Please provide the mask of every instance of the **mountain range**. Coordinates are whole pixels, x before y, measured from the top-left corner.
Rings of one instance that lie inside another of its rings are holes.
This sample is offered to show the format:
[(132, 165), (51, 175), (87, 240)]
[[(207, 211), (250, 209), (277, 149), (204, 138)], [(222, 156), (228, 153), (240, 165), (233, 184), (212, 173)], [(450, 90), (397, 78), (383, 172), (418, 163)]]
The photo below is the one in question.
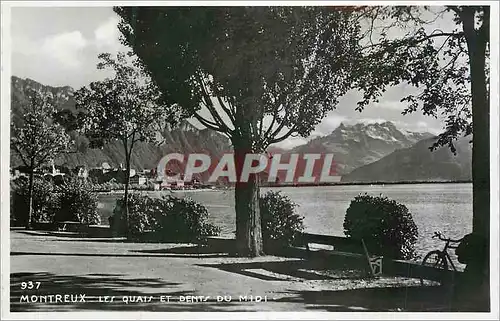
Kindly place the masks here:
[(453, 154), (448, 147), (443, 147), (437, 150), (431, 152), (429, 148), (435, 140), (435, 138), (425, 139), (408, 148), (399, 149), (379, 160), (364, 166), (359, 167), (348, 174), (342, 176), (342, 182), (389, 182), (412, 181), (450, 181), (463, 180), (467, 181), (472, 179), (472, 144), (470, 144), (471, 137), (463, 137), (455, 142), (456, 154)]
[(410, 147), (418, 141), (434, 136), (430, 133), (423, 133), (407, 131), (397, 128), (392, 122), (388, 122), (367, 124), (360, 123), (353, 125), (347, 125), (342, 123), (334, 130), (329, 135), (316, 138), (303, 145), (298, 146), (289, 151), (292, 153), (333, 153), (336, 166), (336, 171), (338, 175), (344, 175), (361, 166), (369, 164), (382, 158), (398, 149)]
[[(231, 149), (229, 139), (223, 135), (208, 129), (199, 129), (186, 121), (172, 129), (165, 128), (163, 132), (157, 134), (157, 140), (164, 143), (158, 144), (142, 142), (137, 143), (133, 150), (131, 161), (131, 167), (139, 170), (155, 168), (162, 157), (169, 153), (178, 152), (183, 154), (197, 152), (208, 151), (214, 155), (221, 155)], [(73, 97), (74, 90), (70, 87), (54, 87), (43, 85), (31, 79), (23, 79), (13, 76), (11, 87), (11, 118), (15, 119), (21, 117), (28, 103), (26, 94), (29, 89), (33, 89), (39, 92), (50, 96), (55, 107), (59, 110), (67, 109), (75, 113), (75, 103)], [(89, 167), (96, 167), (105, 162), (112, 166), (117, 167), (124, 162), (124, 152), (121, 143), (113, 142), (106, 145), (101, 149), (94, 149), (88, 148), (88, 139), (74, 132), (70, 134), (76, 140), (78, 152), (62, 155), (55, 161), (56, 165), (63, 165), (70, 168), (81, 165)], [(13, 167), (22, 165), (21, 161), (15, 154), (11, 152), (11, 162)]]
[[(350, 182), (354, 181), (393, 180), (422, 180), (439, 178), (446, 179), (467, 179), (470, 175), (470, 167), (471, 159), (469, 146), (462, 142), (457, 147), (459, 157), (455, 157), (445, 148), (432, 153), (428, 150), (434, 136), (430, 133), (411, 132), (400, 129), (390, 122), (348, 125), (343, 123), (328, 135), (312, 139), (305, 144), (289, 150), (272, 147), (269, 151), (273, 153), (283, 153), (282, 162), (286, 162), (287, 157), (292, 153), (333, 153), (337, 176), (342, 174), (342, 181)], [(196, 152), (207, 152), (217, 157), (232, 150), (230, 142), (226, 136), (208, 129), (199, 129), (187, 121), (183, 121), (180, 125), (172, 129), (166, 128), (156, 136), (163, 144), (139, 143), (134, 148), (131, 160), (133, 168), (140, 170), (155, 168), (161, 158), (168, 153), (175, 152), (184, 154)], [(47, 86), (30, 79), (24, 79), (13, 76), (11, 84), (11, 116), (13, 121), (22, 116), (28, 103), (26, 93), (30, 88), (50, 96), (57, 109), (76, 112), (73, 96), (74, 89), (68, 86), (58, 87)], [(56, 165), (64, 165), (71, 168), (80, 165), (96, 167), (105, 162), (116, 167), (123, 163), (124, 155), (122, 146), (117, 142), (109, 143), (101, 149), (92, 149), (88, 147), (88, 140), (82, 135), (71, 133), (77, 144), (77, 152), (60, 156), (56, 161)], [(15, 167), (21, 165), (21, 160), (11, 152), (11, 166)]]

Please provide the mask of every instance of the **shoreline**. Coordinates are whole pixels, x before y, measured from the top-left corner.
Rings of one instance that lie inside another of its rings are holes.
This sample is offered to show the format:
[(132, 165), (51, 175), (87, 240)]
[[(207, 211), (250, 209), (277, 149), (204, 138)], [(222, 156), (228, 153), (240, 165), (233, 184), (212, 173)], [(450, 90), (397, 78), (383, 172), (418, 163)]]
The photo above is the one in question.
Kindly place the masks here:
[(346, 182), (324, 183), (314, 183), (306, 184), (308, 183), (297, 185), (292, 184), (286, 185), (273, 184), (263, 185), (259, 187), (312, 187), (335, 186), (341, 186), (352, 185), (356, 186), (371, 185), (403, 185), (426, 184), (468, 184), (472, 183), (472, 180), (458, 180), (456, 181), (387, 181), (365, 182)]
[[(260, 188), (290, 188), (313, 187), (338, 186), (354, 186), (377, 185), (411, 185), (434, 184), (472, 184), (472, 181), (466, 180), (460, 180), (458, 181), (400, 181), (396, 182), (390, 181), (368, 182), (347, 182), (315, 184), (302, 184), (298, 185), (288, 184), (269, 184), (261, 185)], [(172, 189), (156, 190), (145, 190), (147, 189), (130, 190), (130, 192), (157, 192), (184, 193), (207, 192), (219, 192), (223, 191), (234, 190), (233, 186), (225, 188), (218, 188), (182, 189), (170, 190)], [(104, 191), (95, 191), (99, 194), (123, 194), (125, 190), (121, 189), (120, 190)]]

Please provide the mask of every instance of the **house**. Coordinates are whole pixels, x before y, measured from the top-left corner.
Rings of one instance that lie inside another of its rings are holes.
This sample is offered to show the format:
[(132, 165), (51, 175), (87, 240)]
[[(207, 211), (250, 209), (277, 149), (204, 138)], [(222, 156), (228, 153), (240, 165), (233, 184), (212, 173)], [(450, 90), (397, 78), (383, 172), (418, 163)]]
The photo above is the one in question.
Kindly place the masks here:
[(171, 187), (174, 189), (183, 189), (184, 187), (184, 181), (182, 180), (177, 180), (173, 182), (172, 181)]
[(85, 166), (77, 166), (74, 170), (74, 171), (79, 178), (87, 179), (89, 175), (89, 172)]
[(139, 174), (135, 175), (130, 178), (130, 184), (135, 184), (142, 185), (146, 184), (147, 180), (146, 177), (143, 176)]

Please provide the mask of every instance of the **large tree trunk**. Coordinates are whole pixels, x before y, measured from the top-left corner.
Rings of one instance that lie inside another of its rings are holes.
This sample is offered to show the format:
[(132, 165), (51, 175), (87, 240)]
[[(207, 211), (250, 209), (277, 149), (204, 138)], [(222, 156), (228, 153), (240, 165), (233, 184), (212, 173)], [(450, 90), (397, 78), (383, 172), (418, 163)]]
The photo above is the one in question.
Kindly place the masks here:
[(259, 204), (259, 187), (258, 176), (254, 174), (250, 175), (248, 182), (240, 182), (241, 173), (246, 155), (252, 152), (251, 144), (248, 140), (240, 139), (234, 139), (233, 141), (236, 172), (238, 179), (235, 188), (236, 231), (236, 244), (238, 255), (253, 257), (263, 255), (263, 246), (261, 220)]
[(490, 167), (489, 160), (490, 156), (489, 123), (489, 95), (486, 82), (485, 63), (486, 49), (488, 38), (487, 33), (478, 33), (474, 26), (474, 10), (469, 11), (462, 15), (465, 36), (466, 36), (470, 62), (472, 105), (473, 137), (472, 166), (473, 190), (473, 234), (481, 240), (486, 247), (484, 252), (477, 248), (478, 253), (485, 253), (475, 262), (467, 263), (467, 274), (474, 274), (467, 278), (473, 281), (471, 285), (478, 288), (480, 292), (469, 292), (469, 296), (477, 297), (483, 299), (480, 303), (484, 308), (476, 307), (481, 310), (485, 308), (489, 310), (489, 252), (490, 230)]
[[(489, 239), (490, 199), (489, 191), (490, 185), (490, 170), (489, 157), (490, 153), (489, 138), (489, 95), (487, 89), (485, 69), (485, 56), (486, 40), (480, 37), (475, 32), (472, 34), (466, 33), (470, 60), (471, 79), (473, 134), (472, 172), (473, 178), (473, 232), (483, 235)], [(473, 18), (471, 18), (471, 25), (473, 22)]]
[(124, 221), (125, 235), (127, 238), (130, 236), (129, 229), (129, 205), (128, 207), (129, 200), (128, 193), (129, 195), (130, 175), (130, 170), (131, 166), (130, 161), (130, 157), (127, 153), (126, 158), (126, 165), (125, 178), (124, 199), (124, 210), (123, 208), (124, 214)]
[(29, 208), (28, 213), (28, 217), (26, 229), (31, 229), (32, 227), (33, 211), (34, 213), (33, 206), (33, 199), (34, 179), (34, 171), (32, 168), (29, 173), (29, 182), (28, 191), (29, 197), (28, 206)]
[(123, 220), (122, 222), (126, 237), (129, 238), (130, 234), (129, 217), (129, 196), (128, 198), (129, 192), (130, 179), (131, 163), (131, 156), (134, 144), (135, 134), (136, 133), (132, 134), (130, 148), (128, 145), (128, 138), (124, 138), (122, 141), (125, 153), (125, 183), (123, 203)]

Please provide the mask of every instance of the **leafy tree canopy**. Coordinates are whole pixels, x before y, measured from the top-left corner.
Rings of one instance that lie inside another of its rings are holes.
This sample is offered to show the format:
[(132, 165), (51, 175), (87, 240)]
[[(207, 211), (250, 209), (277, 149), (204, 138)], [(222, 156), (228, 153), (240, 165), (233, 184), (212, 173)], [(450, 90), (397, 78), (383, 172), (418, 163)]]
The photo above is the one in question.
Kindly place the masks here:
[(115, 74), (113, 78), (107, 78), (101, 81), (95, 81), (75, 92), (76, 107), (81, 110), (83, 129), (90, 142), (91, 147), (101, 147), (110, 141), (118, 139), (128, 146), (138, 141), (144, 141), (154, 138), (157, 130), (161, 131), (168, 121), (173, 123), (175, 114), (172, 108), (162, 103), (161, 96), (156, 87), (145, 74), (137, 63), (132, 54), (119, 53), (116, 58), (107, 53), (99, 54), (100, 62), (97, 69), (111, 69)]
[[(294, 134), (307, 136), (329, 111), (335, 108), (339, 98), (349, 90), (352, 80), (353, 63), (350, 58), (358, 54), (358, 26), (347, 11), (308, 7), (201, 7), (183, 8), (161, 7), (114, 7), (122, 19), (119, 28), (124, 36), (124, 42), (134, 50), (170, 103), (176, 103), (207, 127), (225, 133), (234, 140), (243, 136), (251, 143), (253, 151), (265, 149), (268, 145), (285, 139)], [(318, 54), (325, 46), (331, 49)], [(208, 111), (208, 117), (203, 115), (202, 110)]]
[[(408, 84), (416, 88), (415, 93), (407, 95), (400, 100), (408, 105), (402, 113), (407, 114), (420, 110), (425, 114), (434, 117), (445, 116), (445, 129), (431, 149), (447, 145), (455, 152), (453, 141), (463, 135), (467, 136), (473, 133), (472, 124), (471, 64), (476, 57), (483, 57), (483, 63), (476, 64), (483, 75), (483, 82), (489, 83), (489, 6), (455, 6), (437, 7), (415, 6), (357, 7), (355, 11), (364, 22), (363, 35), (364, 42), (361, 59), (356, 65), (357, 88), (363, 90), (363, 99), (358, 104), (358, 110), (362, 110), (369, 102), (378, 100), (388, 87), (400, 84)], [(442, 27), (436, 22), (451, 21)], [(489, 90), (485, 94), (489, 102)]]
[(12, 123), (11, 127), (12, 131), (11, 142), (12, 147), (27, 167), (32, 170), (36, 169), (52, 160), (60, 154), (71, 150), (73, 146), (73, 141), (62, 126), (52, 120), (56, 110), (50, 101), (49, 97), (31, 89), (27, 94), (29, 103), (22, 118)]

